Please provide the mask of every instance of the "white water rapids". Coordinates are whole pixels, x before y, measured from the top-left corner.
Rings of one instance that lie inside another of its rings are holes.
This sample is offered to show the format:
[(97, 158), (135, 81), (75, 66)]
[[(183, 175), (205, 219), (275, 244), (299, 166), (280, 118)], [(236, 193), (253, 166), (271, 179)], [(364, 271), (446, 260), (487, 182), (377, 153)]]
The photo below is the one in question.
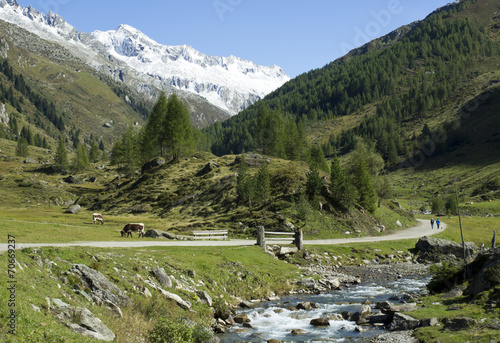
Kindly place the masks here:
[[(394, 281), (389, 281), (382, 283), (368, 283), (349, 287), (326, 294), (316, 295), (300, 295), (287, 297), (277, 301), (259, 304), (256, 308), (239, 310), (237, 314), (247, 314), (251, 320), (250, 324), (254, 328), (244, 328), (241, 324), (230, 328), (228, 333), (219, 336), (222, 343), (250, 342), (263, 343), (270, 339), (288, 342), (312, 342), (316, 343), (325, 342), (358, 342), (364, 339), (375, 336), (384, 332), (384, 328), (376, 328), (369, 326), (360, 327), (353, 322), (329, 320), (331, 326), (323, 327), (315, 327), (310, 324), (311, 319), (318, 318), (328, 319), (332, 314), (341, 314), (344, 310), (353, 313), (357, 312), (366, 300), (371, 300), (372, 306), (381, 301), (387, 301), (398, 303), (403, 300), (388, 300), (396, 295), (401, 298), (404, 293), (415, 293), (423, 291), (430, 278), (421, 276), (413, 278), (409, 277)], [(310, 301), (317, 304), (319, 308), (308, 311), (304, 310), (294, 311), (289, 310), (288, 306), (295, 306), (302, 301)], [(291, 335), (291, 331), (295, 329), (305, 330), (305, 334), (296, 336)]]

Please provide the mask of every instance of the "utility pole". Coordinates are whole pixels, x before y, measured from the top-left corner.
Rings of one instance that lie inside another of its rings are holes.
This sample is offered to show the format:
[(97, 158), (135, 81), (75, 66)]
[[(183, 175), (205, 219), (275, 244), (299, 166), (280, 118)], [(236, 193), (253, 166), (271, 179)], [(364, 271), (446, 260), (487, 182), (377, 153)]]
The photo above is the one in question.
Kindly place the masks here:
[(464, 240), (462, 224), (459, 203), (458, 193), (456, 179), (455, 177), (455, 192), (457, 205), (457, 209), (459, 220), (460, 230), (462, 242), (463, 251), (464, 269), (464, 280), (466, 280), (468, 276), (468, 268), (466, 256), (465, 242)]

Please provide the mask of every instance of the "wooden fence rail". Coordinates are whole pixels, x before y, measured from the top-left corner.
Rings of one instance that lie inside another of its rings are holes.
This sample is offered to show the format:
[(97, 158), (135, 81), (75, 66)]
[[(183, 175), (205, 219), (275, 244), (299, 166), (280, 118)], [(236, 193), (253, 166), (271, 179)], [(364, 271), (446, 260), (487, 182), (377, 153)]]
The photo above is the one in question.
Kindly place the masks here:
[[(294, 232), (279, 232), (265, 231), (265, 227), (259, 227), (257, 233), (257, 245), (260, 245), (266, 251), (266, 242), (270, 241), (271, 242), (285, 242), (288, 244), (294, 244), (299, 250), (303, 250), (303, 234), (302, 229), (298, 229)], [(291, 237), (266, 237), (268, 236), (293, 236)]]

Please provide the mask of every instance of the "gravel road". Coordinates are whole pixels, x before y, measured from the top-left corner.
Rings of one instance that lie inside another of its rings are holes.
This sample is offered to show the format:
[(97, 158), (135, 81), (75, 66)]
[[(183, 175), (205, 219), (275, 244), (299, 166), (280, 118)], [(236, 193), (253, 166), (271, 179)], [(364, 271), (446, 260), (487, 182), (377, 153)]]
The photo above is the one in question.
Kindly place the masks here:
[[(188, 240), (184, 241), (170, 240), (146, 241), (137, 240), (131, 241), (95, 241), (83, 242), (61, 243), (22, 243), (16, 242), (16, 249), (43, 247), (49, 246), (54, 247), (84, 246), (89, 247), (116, 248), (121, 248), (163, 246), (171, 247), (178, 246), (186, 247), (195, 246), (249, 246), (257, 244), (255, 240), (230, 239), (225, 241)], [(421, 238), (419, 237), (428, 236), (438, 233), (437, 228), (431, 229), (429, 221), (418, 220), (419, 222), (416, 226), (383, 236), (366, 237), (318, 240), (304, 240), (303, 245), (332, 245), (361, 242), (371, 242)], [(5, 243), (0, 243), (0, 252), (8, 251), (8, 245)], [(446, 224), (442, 223), (439, 231), (446, 229)], [(280, 242), (273, 241), (273, 244), (279, 244)]]

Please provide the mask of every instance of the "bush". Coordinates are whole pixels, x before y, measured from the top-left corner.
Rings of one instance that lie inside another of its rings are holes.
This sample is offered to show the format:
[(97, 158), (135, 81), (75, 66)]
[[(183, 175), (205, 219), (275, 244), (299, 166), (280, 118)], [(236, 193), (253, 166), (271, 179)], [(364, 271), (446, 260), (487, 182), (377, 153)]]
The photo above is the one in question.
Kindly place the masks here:
[(212, 339), (214, 335), (213, 336), (213, 331), (209, 328), (199, 324), (193, 328), (192, 338), (194, 343), (203, 343), (208, 341)]
[(444, 204), (443, 200), (439, 197), (436, 197), (431, 200), (432, 213), (436, 215), (443, 214), (444, 214), (445, 207)]
[(457, 215), (458, 213), (458, 206), (457, 202), (456, 197), (455, 195), (449, 195), (447, 199), (445, 205), (447, 213), (453, 215)]
[(452, 264), (454, 263), (443, 262), (442, 265), (434, 265), (430, 267), (430, 271), (433, 276), (427, 287), (431, 293), (438, 293), (452, 289), (462, 279), (463, 267), (460, 265)]
[(181, 318), (176, 321), (170, 318), (162, 317), (158, 321), (153, 329), (149, 334), (148, 342), (153, 343), (203, 343), (209, 341), (213, 336), (212, 330), (200, 324), (189, 324), (190, 320)]
[(149, 333), (148, 342), (153, 343), (189, 343), (193, 342), (193, 330), (185, 323), (181, 320), (175, 321), (169, 318), (164, 317), (159, 319), (151, 332)]
[(214, 318), (219, 318), (224, 320), (228, 319), (231, 315), (231, 311), (229, 307), (225, 302), (225, 301), (219, 298), (215, 298), (213, 302), (214, 314)]

